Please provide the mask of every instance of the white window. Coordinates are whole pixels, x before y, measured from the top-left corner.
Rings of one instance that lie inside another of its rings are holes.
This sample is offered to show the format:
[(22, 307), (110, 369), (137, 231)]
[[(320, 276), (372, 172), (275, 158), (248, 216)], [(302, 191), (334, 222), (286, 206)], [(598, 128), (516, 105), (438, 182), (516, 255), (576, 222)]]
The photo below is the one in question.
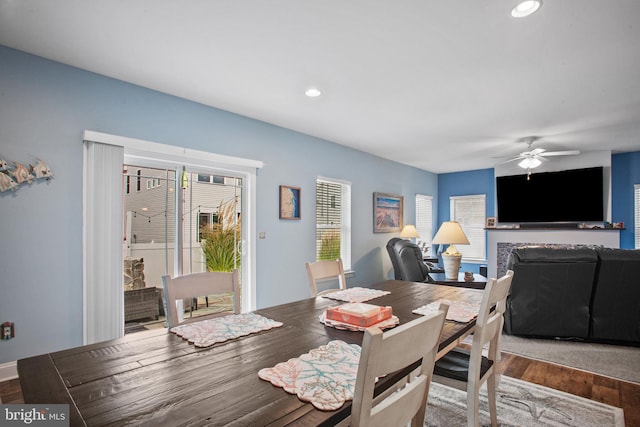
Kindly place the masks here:
[(634, 227), (635, 239), (635, 248), (640, 250), (640, 184), (636, 184), (634, 187), (634, 209), (635, 215), (634, 213), (635, 221)]
[(433, 212), (432, 201), (433, 197), (428, 195), (416, 194), (416, 229), (420, 237), (416, 239), (416, 242), (423, 252), (429, 256), (430, 256), (432, 251), (431, 242), (433, 235), (432, 225), (433, 217)]
[(316, 185), (316, 260), (324, 260), (341, 258), (346, 271), (351, 269), (351, 184), (347, 182), (324, 178), (317, 178)]
[(158, 178), (148, 178), (146, 184), (147, 190), (159, 187), (160, 185), (160, 179)]
[(136, 182), (136, 190), (137, 192), (141, 191), (141, 180), (142, 172), (139, 168), (136, 172), (137, 177)]
[(486, 195), (469, 195), (467, 196), (458, 196), (450, 197), (450, 212), (451, 220), (459, 222), (470, 243), (469, 245), (455, 245), (463, 256), (463, 261), (468, 262), (486, 262), (485, 224), (486, 212)]

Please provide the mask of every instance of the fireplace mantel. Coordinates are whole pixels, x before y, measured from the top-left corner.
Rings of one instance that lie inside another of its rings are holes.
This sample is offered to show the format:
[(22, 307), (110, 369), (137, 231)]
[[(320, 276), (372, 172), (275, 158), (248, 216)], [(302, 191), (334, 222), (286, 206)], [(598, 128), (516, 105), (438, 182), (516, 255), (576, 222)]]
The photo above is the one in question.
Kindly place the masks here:
[(565, 229), (552, 228), (548, 229), (532, 229), (520, 228), (518, 229), (497, 228), (493, 229), (487, 229), (488, 239), (488, 277), (496, 277), (497, 273), (498, 257), (498, 243), (529, 244), (569, 244), (598, 245), (613, 248), (619, 248), (620, 244), (620, 229), (611, 228)]

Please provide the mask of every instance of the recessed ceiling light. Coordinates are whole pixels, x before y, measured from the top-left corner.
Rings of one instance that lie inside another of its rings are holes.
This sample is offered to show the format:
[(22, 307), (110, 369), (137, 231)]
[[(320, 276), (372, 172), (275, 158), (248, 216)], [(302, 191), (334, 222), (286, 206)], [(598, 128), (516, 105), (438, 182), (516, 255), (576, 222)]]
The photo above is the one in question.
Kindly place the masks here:
[(305, 91), (305, 95), (309, 97), (317, 97), (321, 95), (321, 91), (316, 88), (309, 88)]
[(512, 9), (511, 14), (514, 17), (525, 17), (530, 15), (537, 11), (542, 5), (542, 0), (527, 0), (519, 3)]

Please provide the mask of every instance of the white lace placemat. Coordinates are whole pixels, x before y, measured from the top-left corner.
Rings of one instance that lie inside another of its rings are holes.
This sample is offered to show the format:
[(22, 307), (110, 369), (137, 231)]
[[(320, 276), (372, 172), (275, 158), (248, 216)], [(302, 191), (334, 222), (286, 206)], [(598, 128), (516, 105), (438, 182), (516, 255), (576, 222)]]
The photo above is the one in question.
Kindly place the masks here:
[(324, 295), (322, 297), (331, 299), (349, 302), (365, 302), (378, 297), (389, 294), (391, 293), (389, 291), (385, 291), (367, 288), (357, 287), (342, 290), (333, 292)]
[(271, 382), (274, 386), (281, 387), (288, 393), (297, 395), (300, 400), (311, 403), (315, 407), (322, 410), (337, 410), (348, 400), (353, 399), (361, 350), (360, 346), (353, 344), (348, 344), (339, 340), (335, 340), (312, 350), (300, 356), (278, 364), (274, 367), (261, 369), (257, 375), (262, 379)]
[(282, 326), (282, 323), (267, 318), (254, 313), (243, 313), (199, 321), (173, 327), (170, 331), (187, 340), (192, 343), (197, 347), (207, 347), (211, 345), (266, 330)]
[(479, 304), (468, 303), (456, 301), (452, 301), (444, 299), (441, 299), (418, 308), (412, 311), (413, 313), (421, 315), (428, 315), (436, 313), (440, 304), (442, 303), (447, 304), (449, 308), (446, 318), (445, 319), (463, 323), (467, 323), (477, 317), (479, 310)]

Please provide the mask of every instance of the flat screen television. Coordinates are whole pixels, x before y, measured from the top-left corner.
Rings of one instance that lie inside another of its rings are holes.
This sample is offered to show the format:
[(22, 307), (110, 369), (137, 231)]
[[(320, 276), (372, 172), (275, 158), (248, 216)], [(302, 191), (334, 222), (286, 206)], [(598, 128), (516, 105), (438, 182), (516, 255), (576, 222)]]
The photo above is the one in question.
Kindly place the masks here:
[(496, 191), (498, 214), (498, 221), (506, 223), (562, 223), (599, 222), (604, 220), (603, 197), (603, 166), (554, 172), (532, 173), (527, 180), (527, 174), (496, 177)]

